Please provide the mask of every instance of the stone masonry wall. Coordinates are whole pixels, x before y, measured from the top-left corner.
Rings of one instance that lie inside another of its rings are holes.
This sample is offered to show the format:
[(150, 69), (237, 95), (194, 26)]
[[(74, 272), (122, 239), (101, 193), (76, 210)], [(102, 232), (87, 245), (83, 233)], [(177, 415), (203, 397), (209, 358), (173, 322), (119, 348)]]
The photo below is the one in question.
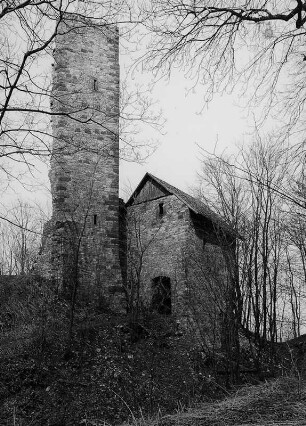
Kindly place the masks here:
[[(146, 306), (150, 306), (152, 299), (152, 280), (157, 277), (162, 276), (169, 277), (171, 282), (172, 313), (179, 316), (183, 315), (184, 305), (184, 296), (186, 291), (185, 274), (183, 260), (187, 234), (189, 227), (189, 210), (176, 196), (170, 195), (169, 196), (129, 206), (127, 210), (128, 242), (128, 283), (133, 284), (139, 275), (140, 279), (139, 283), (141, 299)], [(164, 214), (160, 217), (159, 210), (159, 203), (163, 203)]]
[[(220, 345), (220, 313), (225, 310), (226, 300), (226, 290), (228, 283), (228, 275), (221, 242), (211, 223), (205, 220), (197, 224), (193, 219), (193, 212), (174, 195), (160, 198), (129, 206), (127, 210), (128, 238), (128, 283), (139, 285), (140, 291), (140, 297), (145, 306), (151, 307), (153, 292), (152, 282), (155, 277), (164, 276), (169, 277), (171, 282), (172, 312), (185, 328), (190, 329), (190, 338), (199, 343), (206, 344), (210, 347), (214, 345)], [(162, 201), (164, 214), (159, 216), (159, 205)]]
[(54, 137), (50, 172), (53, 212), (52, 220), (53, 226), (51, 262), (53, 278), (61, 282), (63, 289), (70, 286), (73, 280), (77, 280), (83, 293), (91, 299), (102, 300), (112, 298), (117, 301), (115, 294), (122, 284), (119, 259), (119, 196), (119, 50), (118, 29), (114, 26), (94, 26), (91, 22), (70, 16), (59, 28), (54, 54), (53, 84), (51, 102), (51, 109), (54, 114), (52, 125)]
[(195, 339), (210, 348), (214, 346), (220, 346), (221, 342), (221, 337), (222, 315), (225, 311), (227, 303), (226, 299), (229, 280), (227, 265), (224, 253), (223, 241), (219, 237), (217, 229), (214, 229), (211, 223), (203, 218), (199, 221), (195, 221), (191, 212), (190, 222), (184, 259), (187, 285), (188, 290), (186, 294), (185, 304), (188, 320), (188, 327), (193, 330), (193, 335)]

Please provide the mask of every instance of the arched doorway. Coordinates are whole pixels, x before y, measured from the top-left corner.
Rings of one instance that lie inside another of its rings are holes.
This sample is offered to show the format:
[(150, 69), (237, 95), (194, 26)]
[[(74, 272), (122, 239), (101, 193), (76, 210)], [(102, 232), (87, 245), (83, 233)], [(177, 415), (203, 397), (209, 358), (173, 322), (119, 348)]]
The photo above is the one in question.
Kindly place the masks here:
[(160, 276), (153, 279), (152, 284), (152, 309), (163, 315), (170, 315), (172, 306), (171, 305), (171, 282), (169, 277), (164, 276)]

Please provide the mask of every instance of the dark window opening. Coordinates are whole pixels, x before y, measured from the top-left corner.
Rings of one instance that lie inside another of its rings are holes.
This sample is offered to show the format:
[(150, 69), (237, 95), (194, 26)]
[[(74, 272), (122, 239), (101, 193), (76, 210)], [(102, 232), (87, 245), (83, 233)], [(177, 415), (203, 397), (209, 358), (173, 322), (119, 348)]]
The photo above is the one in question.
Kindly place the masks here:
[(93, 83), (93, 90), (96, 91), (98, 90), (98, 84), (96, 83), (98, 83), (96, 78), (95, 80), (94, 78)]
[(93, 224), (96, 225), (97, 225), (97, 214), (94, 214), (93, 217)]
[(159, 203), (159, 216), (163, 216), (164, 212), (164, 207), (163, 203)]
[(171, 315), (171, 286), (170, 277), (160, 276), (153, 279), (152, 288), (153, 292), (152, 301), (152, 308), (160, 314), (165, 315)]

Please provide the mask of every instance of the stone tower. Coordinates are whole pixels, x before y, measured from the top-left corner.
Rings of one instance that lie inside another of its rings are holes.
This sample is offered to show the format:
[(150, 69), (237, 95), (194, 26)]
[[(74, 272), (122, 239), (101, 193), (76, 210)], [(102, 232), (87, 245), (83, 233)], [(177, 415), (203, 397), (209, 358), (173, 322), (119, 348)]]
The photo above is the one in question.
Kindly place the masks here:
[(115, 293), (121, 289), (121, 277), (119, 257), (119, 196), (119, 39), (117, 26), (99, 26), (70, 14), (60, 26), (54, 51), (53, 80), (51, 110), (55, 115), (52, 122), (53, 144), (50, 175), (53, 212), (51, 221), (53, 232), (51, 240), (51, 268), (53, 277), (64, 291), (72, 294), (77, 282), (78, 292), (98, 304), (102, 299), (113, 304), (117, 297)]

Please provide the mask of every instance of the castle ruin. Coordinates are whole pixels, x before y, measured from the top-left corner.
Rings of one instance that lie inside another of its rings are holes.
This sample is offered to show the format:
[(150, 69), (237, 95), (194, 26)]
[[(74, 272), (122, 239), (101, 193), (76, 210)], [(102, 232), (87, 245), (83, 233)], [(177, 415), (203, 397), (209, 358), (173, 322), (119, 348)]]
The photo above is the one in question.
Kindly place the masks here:
[[(229, 226), (205, 204), (154, 176), (146, 174), (126, 204), (119, 203), (119, 43), (118, 31), (115, 26), (98, 26), (72, 16), (61, 25), (54, 52), (53, 87), (52, 91), (53, 133), (53, 145), (50, 175), (53, 211), (52, 219), (46, 226), (42, 254), (43, 274), (54, 280), (62, 292), (70, 297), (77, 291), (82, 294), (82, 298), (95, 305), (108, 306), (117, 311), (137, 305), (164, 315), (173, 315), (188, 322), (201, 324), (202, 329), (211, 334), (211, 324), (216, 324), (226, 313), (231, 286), (230, 266), (237, 236)], [(214, 339), (219, 339), (220, 331), (218, 326)]]
[[(122, 286), (122, 281), (119, 258), (119, 125), (119, 41), (118, 28), (113, 25), (98, 25), (72, 15), (67, 15), (65, 21), (60, 24), (54, 51), (53, 80), (51, 99), (53, 142), (50, 173), (53, 212), (51, 220), (48, 224), (49, 238), (45, 244), (49, 257), (49, 276), (55, 280), (63, 292), (71, 293), (77, 281), (83, 296), (100, 303), (102, 299), (111, 299)], [(118, 301), (118, 295), (111, 303)]]

